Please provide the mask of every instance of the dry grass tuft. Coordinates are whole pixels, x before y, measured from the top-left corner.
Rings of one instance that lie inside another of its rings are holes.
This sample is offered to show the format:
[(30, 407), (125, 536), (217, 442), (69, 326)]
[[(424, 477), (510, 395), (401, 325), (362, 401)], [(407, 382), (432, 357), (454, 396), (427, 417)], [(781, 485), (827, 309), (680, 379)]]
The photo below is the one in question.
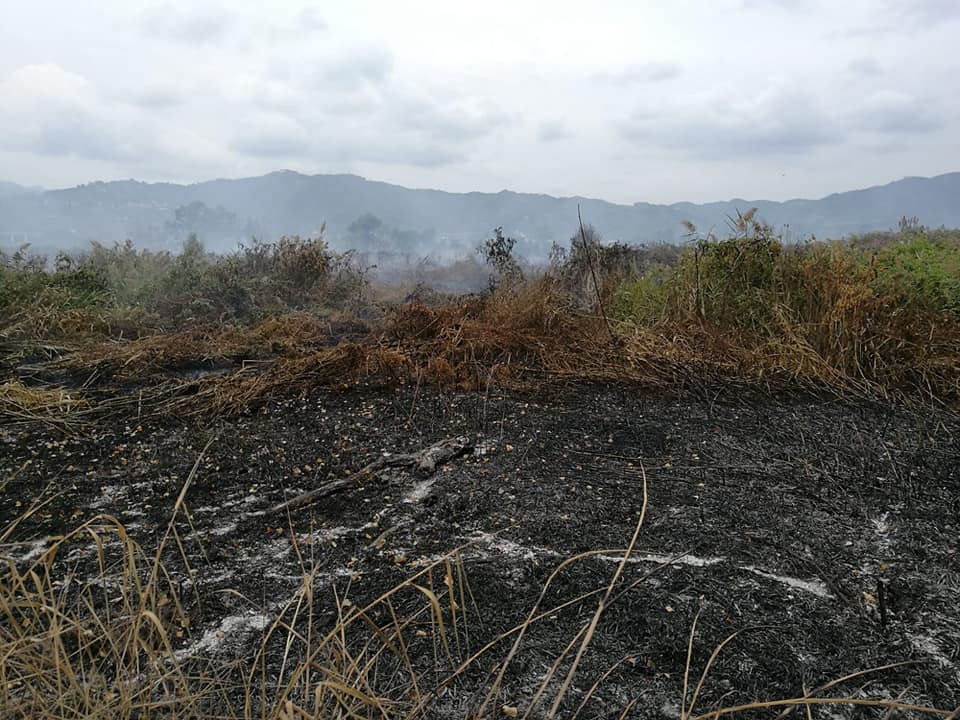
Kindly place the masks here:
[(16, 380), (8, 380), (0, 385), (0, 417), (5, 423), (38, 422), (53, 426), (58, 429), (65, 429), (74, 424), (74, 415), (87, 407), (87, 403), (82, 399), (62, 389), (53, 387), (29, 387)]

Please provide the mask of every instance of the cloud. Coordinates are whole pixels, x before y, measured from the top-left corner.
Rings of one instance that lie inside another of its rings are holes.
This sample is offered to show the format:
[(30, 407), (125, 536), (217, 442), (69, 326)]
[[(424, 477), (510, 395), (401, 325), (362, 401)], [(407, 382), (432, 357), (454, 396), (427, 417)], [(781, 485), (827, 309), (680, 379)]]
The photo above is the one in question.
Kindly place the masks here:
[(395, 70), (393, 55), (383, 48), (363, 46), (324, 51), (319, 57), (293, 64), (273, 63), (259, 71), (234, 74), (224, 86), (224, 96), (235, 108), (235, 113), (248, 114), (229, 141), (230, 148), (244, 156), (285, 161), (291, 157), (317, 161), (364, 162), (423, 167), (438, 167), (462, 161), (470, 156), (474, 143), (511, 125), (513, 120), (494, 103), (451, 88), (429, 87), (407, 81)]
[(217, 6), (206, 6), (195, 3), (180, 7), (167, 3), (150, 7), (140, 17), (140, 28), (146, 35), (177, 43), (192, 45), (216, 44), (225, 39), (234, 23), (234, 16), (226, 10)]
[[(21, 67), (0, 80), (0, 149), (21, 153), (28, 153), (39, 158), (77, 158), (126, 168), (125, 174), (135, 174), (138, 169), (147, 168), (157, 176), (168, 176), (179, 168), (189, 168), (193, 171), (211, 172), (229, 160), (222, 146), (192, 128), (180, 127), (157, 118), (156, 107), (161, 95), (136, 97), (120, 95), (106, 96), (83, 76), (54, 64), (41, 64)], [(164, 97), (162, 103), (172, 102), (171, 97)]]
[(263, 114), (245, 122), (246, 127), (240, 130), (229, 145), (232, 149), (245, 155), (256, 157), (264, 157), (287, 158), (308, 153), (311, 144), (308, 133), (302, 125), (294, 119), (281, 114)]
[(128, 160), (137, 155), (135, 136), (122, 132), (123, 113), (112, 116), (103, 112), (103, 103), (96, 89), (82, 76), (50, 63), (20, 67), (0, 82), (0, 144), (9, 149), (51, 156), (71, 155), (93, 159)]
[(866, 21), (839, 34), (849, 37), (869, 37), (875, 35), (913, 33), (919, 31), (941, 27), (945, 24), (960, 20), (960, 4), (954, 0), (883, 0), (875, 7), (871, 6)]
[(879, 63), (873, 57), (862, 57), (850, 61), (848, 67), (851, 72), (864, 77), (878, 77), (884, 73)]
[(394, 62), (392, 54), (388, 50), (378, 47), (369, 47), (365, 48), (352, 48), (334, 57), (321, 61), (316, 73), (316, 78), (323, 87), (336, 86), (343, 88), (358, 88), (367, 83), (376, 85), (383, 84), (391, 74)]
[(764, 155), (794, 155), (842, 141), (845, 133), (835, 120), (813, 96), (802, 92), (777, 90), (744, 98), (701, 98), (699, 102), (685, 107), (657, 111), (643, 110), (636, 112), (619, 126), (621, 135), (632, 143), (641, 143), (652, 148), (658, 147), (705, 159), (723, 159)]
[(119, 95), (117, 99), (147, 110), (159, 110), (177, 107), (186, 103), (189, 95), (180, 89), (165, 85), (154, 85), (141, 87)]
[(900, 137), (931, 132), (944, 126), (943, 114), (933, 100), (919, 100), (914, 96), (890, 90), (877, 93), (865, 99), (847, 118), (853, 130), (881, 133)]
[(651, 62), (632, 66), (617, 71), (597, 73), (595, 77), (600, 81), (620, 85), (645, 84), (660, 83), (675, 79), (681, 76), (683, 72), (680, 66), (671, 62)]
[(553, 142), (569, 138), (570, 134), (563, 122), (557, 121), (548, 121), (540, 124), (537, 135), (537, 139), (541, 142)]
[(293, 24), (291, 30), (307, 33), (314, 33), (328, 30), (329, 26), (322, 16), (315, 8), (307, 7), (300, 10), (297, 14)]
[(927, 26), (960, 19), (960, 4), (954, 0), (887, 0), (886, 5), (894, 13), (916, 25)]
[(619, 125), (621, 136), (634, 146), (650, 150), (660, 149), (695, 159), (722, 160), (796, 156), (827, 147), (847, 146), (858, 150), (882, 148), (884, 152), (890, 152), (944, 128), (953, 113), (936, 99), (893, 90), (885, 90), (839, 103), (826, 89), (786, 86), (736, 96), (731, 93), (701, 96), (681, 105), (639, 109)]
[(402, 131), (418, 134), (435, 141), (460, 143), (475, 140), (510, 124), (510, 117), (493, 106), (465, 97), (442, 101), (430, 96), (400, 89), (386, 98), (384, 118), (387, 122), (387, 130), (391, 125)]
[(740, 8), (746, 10), (784, 10), (793, 12), (804, 11), (808, 10), (812, 5), (812, 0), (740, 0)]

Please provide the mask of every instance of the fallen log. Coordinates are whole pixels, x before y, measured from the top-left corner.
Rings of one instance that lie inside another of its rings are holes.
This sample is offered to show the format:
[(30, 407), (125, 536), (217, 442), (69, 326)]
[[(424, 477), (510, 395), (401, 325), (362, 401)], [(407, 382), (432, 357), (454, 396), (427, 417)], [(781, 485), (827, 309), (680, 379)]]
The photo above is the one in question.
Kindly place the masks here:
[(268, 513), (272, 514), (302, 507), (335, 493), (353, 486), (384, 469), (394, 467), (405, 467), (414, 469), (423, 476), (428, 476), (434, 473), (438, 466), (465, 453), (473, 448), (473, 440), (466, 436), (459, 436), (454, 438), (443, 440), (417, 452), (384, 456), (345, 478), (339, 479), (285, 501), (269, 509)]

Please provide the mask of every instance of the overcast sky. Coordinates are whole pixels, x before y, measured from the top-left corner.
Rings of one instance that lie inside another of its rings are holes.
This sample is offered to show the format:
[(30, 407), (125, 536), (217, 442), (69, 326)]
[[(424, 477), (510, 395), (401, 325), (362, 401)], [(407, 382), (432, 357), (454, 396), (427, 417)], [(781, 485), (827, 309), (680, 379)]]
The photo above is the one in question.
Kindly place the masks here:
[(805, 0), (599, 1), (363, 2), (238, 1), (4, 0), (0, 30), (0, 179), (51, 187), (118, 178), (190, 182), (217, 177), (241, 177), (287, 168), (309, 173), (349, 172), (404, 185), (461, 191), (502, 189), (600, 197), (619, 202), (813, 197), (898, 179), (960, 170), (960, 0)]

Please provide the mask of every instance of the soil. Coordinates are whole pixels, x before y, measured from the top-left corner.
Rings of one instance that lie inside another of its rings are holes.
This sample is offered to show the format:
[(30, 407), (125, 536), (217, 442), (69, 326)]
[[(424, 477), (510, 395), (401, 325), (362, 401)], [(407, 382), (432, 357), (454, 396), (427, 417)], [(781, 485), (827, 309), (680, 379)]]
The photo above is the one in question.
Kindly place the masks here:
[[(314, 572), (314, 621), (321, 630), (337, 621), (336, 597), (362, 606), (443, 554), (459, 547), (472, 598), (464, 633), (446, 662), (457, 662), (525, 619), (551, 573), (563, 560), (580, 552), (610, 549), (569, 564), (548, 587), (542, 606), (545, 610), (608, 585), (643, 510), (644, 473), (648, 495), (644, 525), (559, 716), (570, 717), (598, 678), (618, 662), (581, 711), (580, 718), (616, 718), (635, 699), (629, 717), (679, 717), (691, 628), (697, 616), (690, 675), (697, 679), (717, 645), (736, 631), (711, 667), (696, 709), (796, 696), (855, 671), (903, 661), (913, 662), (854, 680), (828, 692), (858, 697), (889, 698), (953, 709), (960, 701), (960, 421), (950, 410), (790, 394), (695, 398), (615, 385), (566, 384), (533, 392), (464, 392), (436, 387), (358, 387), (269, 402), (252, 414), (201, 423), (132, 417), (104, 421), (76, 436), (62, 436), (54, 427), (25, 425), (0, 429), (0, 478), (10, 478), (0, 499), (0, 528), (42, 494), (52, 499), (0, 546), (0, 555), (28, 565), (50, 541), (98, 512), (115, 515), (148, 551), (157, 545), (184, 482), (198, 462), (185, 502), (192, 522), (177, 520), (190, 568), (182, 564), (181, 597), (191, 623), (176, 647), (183, 655), (248, 659), (266, 628), (302, 585), (305, 565)], [(596, 593), (530, 626), (495, 701), (525, 711), (552, 662), (596, 611)], [(388, 453), (410, 453), (463, 434), (475, 439), (475, 449), (424, 478), (411, 469), (394, 468), (287, 515), (269, 514), (268, 508), (326, 482), (348, 476)], [(431, 701), (426, 717), (463, 718), (476, 711), (512, 641), (503, 641)], [(423, 606), (414, 592), (398, 600), (398, 612)], [(860, 716), (858, 709), (839, 707), (821, 710), (833, 717)], [(432, 651), (424, 648), (417, 663), (433, 664)], [(75, 556), (74, 566), (94, 568), (92, 560)], [(546, 713), (551, 691), (532, 717)]]

